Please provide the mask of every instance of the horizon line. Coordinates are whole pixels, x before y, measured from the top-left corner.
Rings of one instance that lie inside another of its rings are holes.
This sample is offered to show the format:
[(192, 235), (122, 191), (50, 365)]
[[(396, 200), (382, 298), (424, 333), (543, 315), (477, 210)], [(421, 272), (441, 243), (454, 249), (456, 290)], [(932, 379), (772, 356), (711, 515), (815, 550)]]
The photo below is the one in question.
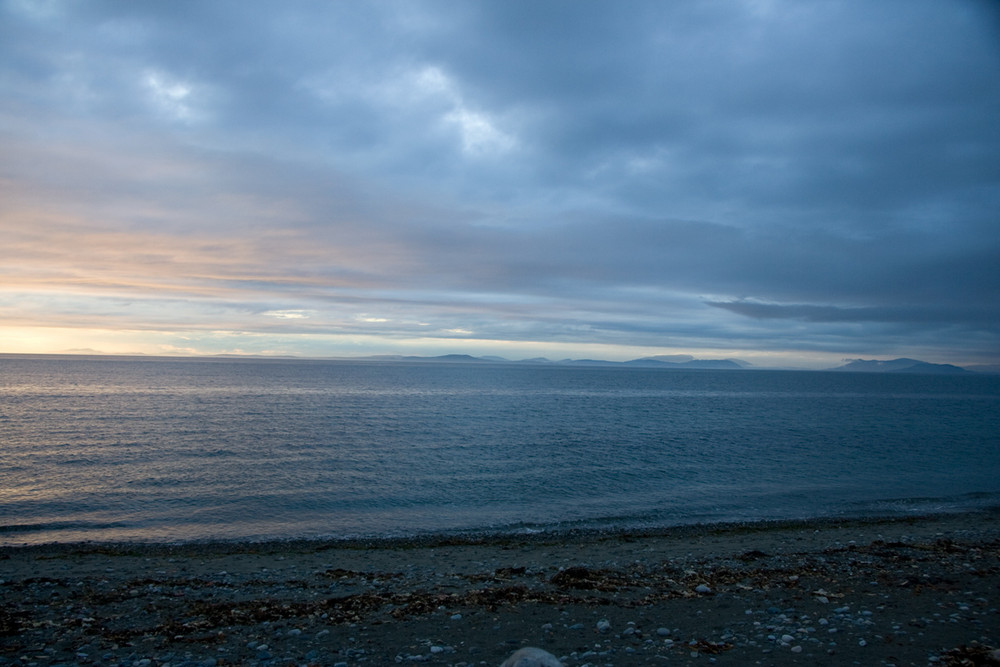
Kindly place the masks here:
[[(814, 368), (791, 366), (759, 366), (738, 358), (695, 358), (681, 362), (672, 362), (655, 359), (656, 355), (619, 361), (593, 358), (575, 358), (553, 359), (542, 357), (511, 359), (497, 355), (476, 356), (465, 353), (448, 353), (437, 355), (425, 355), (392, 353), (351, 356), (310, 356), (279, 354), (222, 353), (210, 354), (152, 354), (140, 352), (104, 352), (96, 350), (67, 350), (56, 352), (0, 352), (0, 358), (11, 357), (28, 358), (32, 357), (121, 358), (176, 360), (248, 360), (299, 361), (335, 361), (374, 362), (411, 361), (421, 363), (450, 363), (513, 364), (587, 367), (602, 366), (619, 366), (649, 370), (706, 370), (729, 371), (743, 370), (823, 372), (840, 370), (852, 362), (887, 362), (907, 360), (933, 367), (950, 367), (977, 374), (1000, 374), (1000, 365), (980, 364), (961, 366), (954, 364), (933, 362), (905, 357), (888, 359), (853, 357), (844, 357), (841, 366)], [(729, 361), (736, 367), (722, 368), (699, 367), (691, 364), (718, 362)], [(641, 366), (634, 364), (642, 360), (650, 365)]]

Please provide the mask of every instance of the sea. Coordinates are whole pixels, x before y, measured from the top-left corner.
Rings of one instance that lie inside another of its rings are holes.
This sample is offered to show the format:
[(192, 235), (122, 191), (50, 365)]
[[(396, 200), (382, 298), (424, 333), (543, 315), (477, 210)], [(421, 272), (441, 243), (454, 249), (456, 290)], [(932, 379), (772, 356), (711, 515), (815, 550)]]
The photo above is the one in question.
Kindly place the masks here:
[(1000, 505), (1000, 375), (926, 375), (750, 370), (686, 370), (520, 363), (453, 363), (279, 359), (0, 356), (0, 545), (89, 542), (185, 543), (202, 541), (401, 538), (434, 535), (522, 534), (579, 530), (642, 530), (703, 523), (911, 515), (963, 511)]

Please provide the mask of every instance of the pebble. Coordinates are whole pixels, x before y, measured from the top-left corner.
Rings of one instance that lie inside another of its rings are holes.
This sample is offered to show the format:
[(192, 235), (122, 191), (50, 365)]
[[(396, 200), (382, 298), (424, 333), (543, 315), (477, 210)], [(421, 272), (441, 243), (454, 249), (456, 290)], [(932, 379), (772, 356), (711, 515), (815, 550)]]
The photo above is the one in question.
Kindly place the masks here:
[(699, 584), (695, 589), (696, 592), (702, 594), (708, 594), (712, 592), (712, 589), (708, 585), (704, 584)]

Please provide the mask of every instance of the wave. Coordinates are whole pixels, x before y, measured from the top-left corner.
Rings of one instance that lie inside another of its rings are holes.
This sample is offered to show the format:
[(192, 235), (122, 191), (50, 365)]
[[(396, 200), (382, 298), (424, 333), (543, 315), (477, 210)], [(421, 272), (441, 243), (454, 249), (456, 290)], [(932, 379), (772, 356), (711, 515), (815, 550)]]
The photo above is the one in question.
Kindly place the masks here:
[(961, 512), (992, 508), (1000, 506), (1000, 492), (972, 492), (953, 496), (927, 497), (893, 498), (859, 501), (845, 505), (841, 513), (848, 516), (877, 516), (918, 515)]
[(121, 522), (93, 522), (71, 521), (62, 521), (60, 522), (50, 522), (15, 524), (0, 525), (0, 534), (34, 533), (38, 532), (76, 530), (99, 530), (118, 529), (128, 527), (129, 523)]

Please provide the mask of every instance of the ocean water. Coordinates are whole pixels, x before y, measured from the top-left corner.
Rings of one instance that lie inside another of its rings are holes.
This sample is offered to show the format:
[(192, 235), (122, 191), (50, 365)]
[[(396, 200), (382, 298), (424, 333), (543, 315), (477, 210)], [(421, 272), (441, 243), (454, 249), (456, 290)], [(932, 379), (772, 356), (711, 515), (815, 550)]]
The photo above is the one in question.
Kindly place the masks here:
[(430, 533), (526, 532), (580, 528), (641, 528), (708, 522), (937, 512), (1000, 504), (1000, 376), (885, 375), (819, 372), (672, 370), (519, 365), (282, 360), (148, 359), (0, 356), (0, 544), (90, 541), (178, 541), (406, 536)]

